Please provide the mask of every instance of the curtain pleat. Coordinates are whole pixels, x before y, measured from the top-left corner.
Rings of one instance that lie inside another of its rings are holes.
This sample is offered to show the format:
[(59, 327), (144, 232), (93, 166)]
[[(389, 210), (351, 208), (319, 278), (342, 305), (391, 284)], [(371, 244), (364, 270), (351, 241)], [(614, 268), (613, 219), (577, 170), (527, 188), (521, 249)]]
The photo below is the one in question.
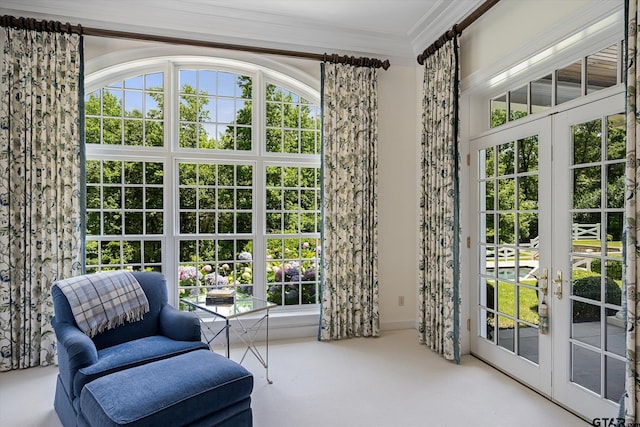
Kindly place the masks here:
[(351, 337), (379, 335), (378, 291), (377, 214), (377, 76), (376, 69), (337, 64), (323, 64), (322, 114), (323, 126), (323, 201), (322, 260), (323, 264), (321, 316), (319, 340), (333, 340)]
[(638, 219), (640, 215), (640, 206), (637, 202), (638, 196), (639, 173), (638, 144), (637, 136), (640, 124), (638, 120), (638, 93), (637, 89), (640, 82), (639, 70), (636, 65), (638, 59), (638, 34), (637, 30), (638, 0), (628, 0), (626, 5), (627, 19), (627, 55), (626, 59), (627, 65), (626, 83), (627, 87), (627, 107), (626, 132), (627, 138), (626, 155), (625, 188), (625, 219), (624, 234), (626, 238), (624, 260), (624, 286), (623, 307), (626, 311), (626, 342), (627, 370), (625, 378), (625, 395), (621, 409), (628, 425), (633, 425), (637, 422), (639, 387), (637, 354), (639, 345), (636, 338), (637, 315), (638, 311), (636, 289), (640, 266), (637, 262), (638, 252)]
[(418, 297), (419, 313), (419, 340), (448, 360), (459, 362), (459, 232), (458, 192), (457, 101), (458, 93), (457, 84), (458, 74), (457, 37), (446, 43), (425, 61), (423, 88), (421, 154), (419, 276), (419, 293)]
[(81, 250), (80, 160), (79, 95), (81, 78), (79, 49), (81, 36), (10, 28), (4, 28), (4, 45), (2, 65), (2, 89), (0, 107), (0, 365), (0, 372), (55, 363), (55, 337), (51, 324), (53, 308), (50, 292), (53, 281), (81, 272), (80, 254)]

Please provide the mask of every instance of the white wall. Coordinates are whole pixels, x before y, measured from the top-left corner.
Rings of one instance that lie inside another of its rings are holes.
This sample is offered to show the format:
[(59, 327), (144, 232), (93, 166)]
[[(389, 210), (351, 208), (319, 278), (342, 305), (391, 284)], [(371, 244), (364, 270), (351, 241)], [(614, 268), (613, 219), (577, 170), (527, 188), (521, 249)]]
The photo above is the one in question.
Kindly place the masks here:
[[(416, 123), (418, 90), (415, 85), (415, 66), (396, 66), (392, 64), (388, 71), (379, 71), (379, 189), (378, 193), (379, 211), (379, 263), (380, 309), (381, 325), (383, 329), (415, 327), (417, 306), (417, 237), (418, 230), (417, 207), (417, 182), (418, 164), (416, 160), (417, 147), (419, 142)], [(399, 306), (398, 298), (404, 296), (404, 306)]]

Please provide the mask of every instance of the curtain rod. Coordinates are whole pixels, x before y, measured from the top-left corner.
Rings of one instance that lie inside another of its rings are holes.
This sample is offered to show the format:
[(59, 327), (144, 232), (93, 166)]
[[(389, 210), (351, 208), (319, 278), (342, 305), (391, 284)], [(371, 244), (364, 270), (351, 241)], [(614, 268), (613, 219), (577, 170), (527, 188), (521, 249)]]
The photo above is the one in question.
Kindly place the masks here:
[(130, 32), (86, 27), (79, 25), (63, 24), (56, 21), (41, 21), (31, 18), (18, 18), (4, 14), (0, 19), (0, 26), (41, 31), (74, 33), (80, 35), (148, 41), (211, 48), (293, 57), (316, 60), (324, 62), (337, 63), (374, 68), (382, 68), (386, 71), (390, 66), (389, 59), (383, 60), (371, 58), (332, 54), (320, 54), (305, 52), (223, 43), (194, 39), (190, 39)]
[(446, 42), (453, 39), (456, 35), (460, 35), (464, 30), (472, 24), (492, 7), (501, 0), (487, 0), (468, 16), (459, 23), (454, 25), (451, 30), (446, 32), (439, 38), (425, 49), (422, 54), (418, 55), (417, 62), (421, 65), (423, 65), (425, 60), (439, 49)]

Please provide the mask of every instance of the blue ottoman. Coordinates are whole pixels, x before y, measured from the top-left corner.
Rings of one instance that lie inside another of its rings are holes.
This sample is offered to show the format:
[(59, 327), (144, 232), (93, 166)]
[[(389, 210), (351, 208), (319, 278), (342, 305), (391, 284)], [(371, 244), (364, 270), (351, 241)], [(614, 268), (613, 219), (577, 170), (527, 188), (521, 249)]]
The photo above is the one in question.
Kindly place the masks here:
[(114, 373), (95, 380), (85, 385), (81, 392), (78, 426), (227, 426), (231, 427), (252, 426), (251, 394), (253, 387), (253, 375), (241, 365), (218, 354), (205, 350), (198, 350)]

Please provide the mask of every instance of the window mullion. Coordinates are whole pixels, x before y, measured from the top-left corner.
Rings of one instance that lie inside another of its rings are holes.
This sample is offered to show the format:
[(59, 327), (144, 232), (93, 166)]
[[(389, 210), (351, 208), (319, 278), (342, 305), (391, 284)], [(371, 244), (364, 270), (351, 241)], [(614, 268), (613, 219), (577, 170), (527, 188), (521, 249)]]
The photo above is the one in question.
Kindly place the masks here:
[(266, 120), (265, 107), (266, 100), (264, 79), (262, 74), (259, 70), (255, 75), (252, 94), (253, 98), (252, 123), (254, 123), (252, 131), (252, 138), (257, 156), (254, 172), (253, 213), (254, 222), (253, 226), (254, 238), (254, 268), (253, 272), (254, 290), (254, 295), (259, 298), (266, 299), (266, 238), (265, 211), (266, 207), (265, 194), (265, 166), (263, 158), (265, 151)]

